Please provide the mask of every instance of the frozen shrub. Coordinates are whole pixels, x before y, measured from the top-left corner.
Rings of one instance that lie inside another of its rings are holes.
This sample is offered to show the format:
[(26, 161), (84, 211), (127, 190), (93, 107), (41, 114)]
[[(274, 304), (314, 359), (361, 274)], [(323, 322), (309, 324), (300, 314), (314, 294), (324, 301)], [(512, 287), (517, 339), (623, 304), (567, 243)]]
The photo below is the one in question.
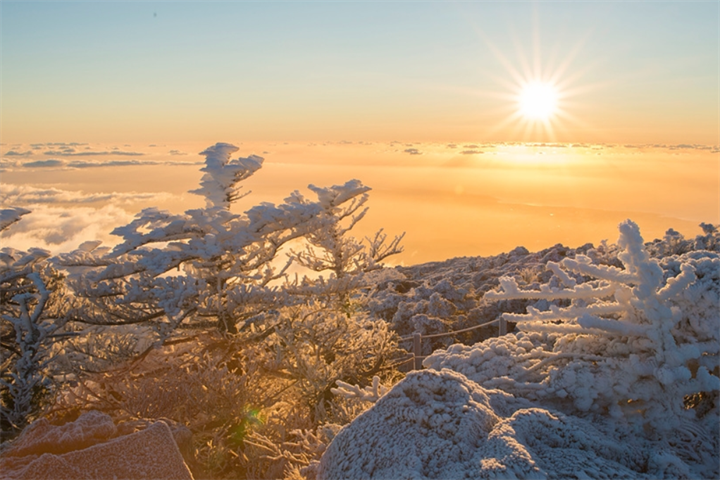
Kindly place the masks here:
[[(500, 278), (501, 290), (487, 293), (484, 299), (564, 299), (572, 302), (566, 307), (551, 306), (546, 312), (529, 306), (527, 314), (502, 314), (506, 321), (515, 322), (519, 332), (469, 347), (455, 344), (444, 352), (436, 352), (423, 363), (433, 369), (451, 368), (488, 388), (498, 388), (573, 415), (592, 417), (658, 442), (668, 441), (676, 456), (689, 464), (701, 463), (717, 449), (718, 429), (718, 407), (701, 411), (689, 407), (687, 400), (692, 395), (716, 396), (720, 386), (717, 367), (720, 350), (720, 325), (718, 315), (720, 292), (720, 257), (712, 252), (695, 252), (665, 259), (663, 263), (674, 270), (675, 276), (665, 275), (660, 263), (647, 255), (636, 224), (626, 221), (620, 225), (619, 258), (625, 268), (593, 264), (590, 258), (582, 255), (547, 264), (563, 286), (554, 288), (544, 285), (538, 290), (522, 290), (512, 277)], [(580, 274), (592, 280), (579, 281), (569, 273)], [(701, 474), (712, 476), (718, 472), (711, 470)], [(667, 438), (683, 438), (672, 442)]]

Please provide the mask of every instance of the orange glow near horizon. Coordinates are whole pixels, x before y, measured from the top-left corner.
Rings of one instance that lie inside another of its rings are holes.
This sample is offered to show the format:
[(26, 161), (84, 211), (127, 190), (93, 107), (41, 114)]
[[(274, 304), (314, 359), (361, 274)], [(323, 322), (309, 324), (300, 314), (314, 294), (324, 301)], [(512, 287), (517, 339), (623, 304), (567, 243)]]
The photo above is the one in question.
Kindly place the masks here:
[[(494, 255), (522, 245), (533, 252), (560, 243), (573, 247), (603, 239), (616, 240), (618, 223), (630, 217), (639, 224), (646, 240), (660, 237), (671, 227), (689, 237), (699, 234), (699, 222), (720, 223), (720, 189), (717, 177), (717, 148), (698, 145), (638, 146), (531, 144), (344, 143), (242, 142), (226, 139), (240, 148), (238, 156), (257, 154), (266, 158), (262, 169), (244, 182), (244, 190), (253, 192), (232, 208), (238, 214), (262, 202), (281, 203), (294, 189), (313, 199), (307, 185), (327, 186), (357, 179), (371, 187), (368, 215), (353, 232), (360, 239), (382, 228), (390, 235), (408, 232), (403, 242), (407, 250), (396, 260), (408, 265), (458, 256)], [(83, 199), (91, 194), (156, 193), (145, 198), (74, 203), (61, 200), (32, 206), (33, 213), (22, 220), (30, 225), (34, 218), (56, 218), (79, 209), (99, 209), (96, 214), (83, 211), (82, 216), (101, 215), (105, 206), (112, 207), (107, 219), (98, 218), (93, 227), (75, 237), (68, 235), (65, 244), (45, 245), (34, 240), (31, 233), (3, 239), (4, 245), (20, 248), (32, 246), (56, 250), (75, 248), (84, 240), (118, 241), (108, 233), (145, 207), (157, 207), (178, 213), (204, 205), (201, 197), (186, 193), (198, 186), (203, 158), (197, 154), (209, 144), (185, 144), (77, 146), (78, 151), (111, 151), (115, 148), (142, 153), (137, 166), (72, 167), (73, 162), (85, 161), (83, 157), (62, 157), (60, 167), (24, 167), (25, 163), (46, 161), (49, 157), (39, 153), (6, 166), (0, 191), (4, 204), (26, 206), (16, 201), (33, 188), (69, 191)], [(127, 157), (107, 158), (96, 162), (124, 161)]]

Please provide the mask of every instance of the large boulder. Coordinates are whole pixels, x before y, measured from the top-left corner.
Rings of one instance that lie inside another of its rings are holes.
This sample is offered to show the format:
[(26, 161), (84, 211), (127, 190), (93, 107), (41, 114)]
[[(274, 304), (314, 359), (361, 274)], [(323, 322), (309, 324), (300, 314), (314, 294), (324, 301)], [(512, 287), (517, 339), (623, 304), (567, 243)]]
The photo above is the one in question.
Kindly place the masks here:
[(25, 429), (20, 437), (13, 443), (11, 448), (6, 452), (5, 456), (21, 457), (45, 453), (60, 454), (86, 448), (114, 437), (117, 433), (117, 429), (111, 417), (106, 414), (96, 411), (91, 411), (82, 415), (76, 420), (60, 426), (53, 425), (45, 418), (38, 419)]
[(133, 479), (192, 480), (192, 476), (179, 450), (170, 427), (165, 423), (160, 421), (149, 424), (146, 428), (126, 435), (118, 435), (118, 430), (110, 417), (99, 412), (88, 412), (73, 422), (60, 426), (55, 426), (42, 419), (30, 426), (4, 453), (0, 461), (0, 478), (14, 480)]
[(634, 444), (633, 439), (617, 440), (611, 434), (602, 432), (585, 420), (542, 408), (498, 390), (485, 389), (461, 374), (448, 370), (437, 371), (425, 370), (410, 373), (372, 407), (339, 432), (322, 456), (317, 472), (317, 479), (355, 479), (518, 478), (533, 479), (556, 478), (680, 478), (690, 473), (676, 460), (660, 451), (651, 452), (641, 444)]

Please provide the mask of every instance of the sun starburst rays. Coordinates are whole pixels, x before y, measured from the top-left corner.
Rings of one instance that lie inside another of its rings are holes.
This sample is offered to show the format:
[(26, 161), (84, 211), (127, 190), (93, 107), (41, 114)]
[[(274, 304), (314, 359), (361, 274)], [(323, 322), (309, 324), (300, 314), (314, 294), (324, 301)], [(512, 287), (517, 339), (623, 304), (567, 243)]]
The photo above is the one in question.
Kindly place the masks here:
[(502, 51), (487, 38), (479, 28), (475, 30), (484, 41), (485, 45), (504, 69), (506, 74), (502, 78), (496, 74), (489, 76), (500, 89), (493, 91), (475, 92), (480, 96), (494, 100), (495, 105), (484, 112), (499, 119), (492, 128), (483, 132), (483, 137), (490, 139), (501, 135), (509, 140), (529, 142), (566, 140), (580, 129), (592, 136), (595, 129), (582, 118), (583, 103), (578, 101), (579, 97), (599, 86), (585, 83), (588, 71), (597, 67), (597, 62), (585, 63), (580, 69), (576, 62), (592, 33), (575, 42), (569, 51), (565, 51), (559, 42), (548, 51), (541, 48), (541, 37), (538, 22), (536, 18), (533, 30), (529, 38), (530, 48), (514, 30), (514, 25), (507, 25), (513, 47), (512, 56), (506, 51)]

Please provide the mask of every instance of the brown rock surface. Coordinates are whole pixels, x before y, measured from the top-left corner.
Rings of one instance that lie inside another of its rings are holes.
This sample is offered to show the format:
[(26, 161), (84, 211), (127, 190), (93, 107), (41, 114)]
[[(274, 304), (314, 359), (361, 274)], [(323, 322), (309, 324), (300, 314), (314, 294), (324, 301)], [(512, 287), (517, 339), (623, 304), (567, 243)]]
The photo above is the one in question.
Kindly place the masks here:
[(74, 468), (60, 457), (52, 454), (44, 454), (29, 464), (20, 474), (17, 478), (39, 480), (79, 480), (87, 477), (81, 471)]
[[(30, 427), (0, 459), (0, 479), (25, 480), (71, 480), (81, 479), (98, 480), (113, 479), (192, 480), (192, 476), (180, 452), (170, 429), (166, 423), (156, 422), (139, 431), (107, 440), (110, 432), (118, 432), (109, 416), (97, 412), (89, 412), (74, 422), (58, 427), (41, 420), (39, 425)], [(68, 451), (73, 446), (80, 447)], [(57, 440), (56, 444), (51, 443), (53, 439)], [(91, 440), (94, 444), (86, 446)]]
[(118, 478), (137, 479), (193, 479), (183, 460), (169, 428), (165, 423), (157, 422), (144, 430), (78, 451), (68, 453), (62, 456), (71, 466), (80, 469), (92, 479)]
[(21, 457), (31, 455), (41, 455), (45, 453), (59, 454), (82, 449), (107, 440), (116, 435), (117, 430), (111, 417), (106, 414), (96, 411), (91, 411), (83, 414), (76, 420), (61, 426), (52, 425), (43, 417), (30, 425), (4, 455)]

